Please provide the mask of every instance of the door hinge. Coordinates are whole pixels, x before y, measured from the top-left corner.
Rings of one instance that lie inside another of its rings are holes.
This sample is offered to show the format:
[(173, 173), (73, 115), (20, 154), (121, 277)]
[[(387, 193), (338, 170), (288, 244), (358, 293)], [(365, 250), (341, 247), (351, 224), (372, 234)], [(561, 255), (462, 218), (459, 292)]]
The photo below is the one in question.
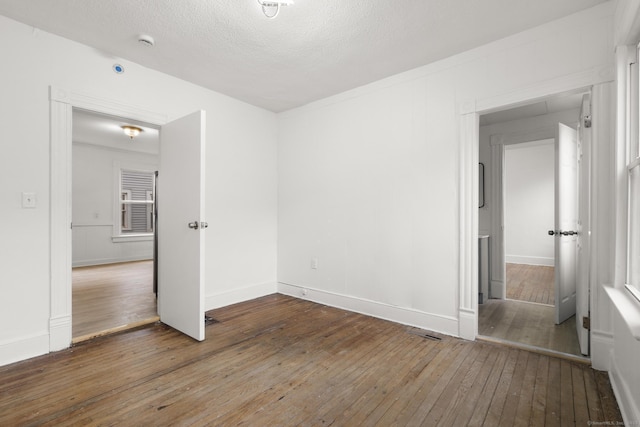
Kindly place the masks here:
[(591, 128), (592, 126), (592, 119), (591, 115), (585, 115), (583, 118), (585, 128)]
[(590, 331), (590, 317), (584, 316), (582, 319), (582, 325), (584, 329), (586, 329)]

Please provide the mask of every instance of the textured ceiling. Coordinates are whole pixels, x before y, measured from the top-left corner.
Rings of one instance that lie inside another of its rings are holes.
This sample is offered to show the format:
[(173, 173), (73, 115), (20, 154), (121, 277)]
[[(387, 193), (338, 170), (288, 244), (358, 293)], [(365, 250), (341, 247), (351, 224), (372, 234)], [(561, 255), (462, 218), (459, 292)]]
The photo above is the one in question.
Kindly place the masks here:
[[(276, 19), (266, 19), (256, 0), (0, 0), (0, 14), (96, 48), (106, 53), (132, 61), (276, 112), (287, 110), (379, 79), (429, 63), (593, 6), (607, 0), (296, 0), (295, 5), (284, 7)], [(155, 37), (156, 47), (147, 48), (136, 42), (140, 33)]]

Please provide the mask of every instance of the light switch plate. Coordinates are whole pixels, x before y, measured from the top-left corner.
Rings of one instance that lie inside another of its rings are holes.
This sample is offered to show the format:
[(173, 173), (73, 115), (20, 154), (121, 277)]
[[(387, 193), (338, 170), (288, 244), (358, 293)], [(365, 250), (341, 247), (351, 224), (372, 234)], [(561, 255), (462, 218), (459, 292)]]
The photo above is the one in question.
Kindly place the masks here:
[(36, 206), (36, 194), (32, 192), (23, 192), (22, 195), (22, 208), (35, 208)]

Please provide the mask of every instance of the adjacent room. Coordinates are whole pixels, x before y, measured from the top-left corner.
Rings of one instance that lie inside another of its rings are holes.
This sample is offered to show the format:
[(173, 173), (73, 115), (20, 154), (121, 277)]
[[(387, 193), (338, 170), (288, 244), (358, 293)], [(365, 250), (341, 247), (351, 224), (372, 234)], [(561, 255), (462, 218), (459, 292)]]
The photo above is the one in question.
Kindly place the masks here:
[[(572, 201), (573, 229), (586, 220), (577, 214), (579, 202), (588, 196), (588, 187), (573, 185), (560, 195), (562, 181), (556, 175), (561, 169), (557, 167), (561, 162), (556, 144), (561, 130), (574, 136), (575, 146), (581, 149), (591, 142), (591, 128), (585, 128), (583, 105), (589, 106), (590, 93), (576, 92), (562, 94), (530, 104), (485, 115), (480, 118), (480, 153), (483, 202), (479, 207), (480, 235), (485, 236), (485, 247), (480, 250), (480, 270), (487, 270), (486, 277), (480, 279), (479, 334), (488, 338), (512, 342), (580, 357), (589, 355), (588, 335), (581, 349), (579, 330), (576, 326), (576, 299), (571, 299), (572, 306), (561, 318), (555, 314), (561, 307), (554, 302), (562, 287), (576, 288), (576, 275), (555, 275), (556, 269), (578, 271), (576, 249), (586, 244), (576, 236), (556, 237), (557, 208), (564, 208), (556, 202), (561, 199)], [(556, 260), (556, 241), (561, 244), (566, 240), (575, 247), (571, 256)], [(570, 162), (569, 174), (576, 176), (589, 172), (583, 168), (577, 170), (577, 159)], [(583, 156), (580, 164), (589, 163)], [(561, 267), (555, 267), (560, 260), (564, 263)]]
[[(76, 109), (73, 113), (72, 148), (72, 295), (73, 343), (101, 335), (157, 321), (155, 270), (155, 207), (156, 175), (159, 165), (158, 153), (159, 133), (157, 129), (128, 119), (109, 116)], [(130, 128), (137, 131), (135, 135), (125, 134)]]
[(148, 1), (0, 0), (0, 51), (8, 61), (0, 73), (0, 106), (5, 156), (0, 157), (0, 261), (0, 425), (595, 425), (640, 423), (640, 223), (640, 79), (638, 69), (640, 4), (634, 0), (440, 1), (385, 2), (325, 0)]

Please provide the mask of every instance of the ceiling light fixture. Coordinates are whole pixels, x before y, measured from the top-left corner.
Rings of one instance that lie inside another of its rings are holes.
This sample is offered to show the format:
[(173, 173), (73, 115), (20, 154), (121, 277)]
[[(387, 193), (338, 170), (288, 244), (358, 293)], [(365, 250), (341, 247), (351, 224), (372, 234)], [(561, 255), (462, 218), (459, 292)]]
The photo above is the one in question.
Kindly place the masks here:
[(135, 126), (125, 125), (126, 126), (122, 126), (124, 133), (132, 139), (138, 135), (142, 132), (141, 128)]
[[(295, 1), (291, 0), (257, 0), (261, 6), (264, 14), (267, 18), (272, 19), (278, 16), (281, 6), (293, 5)], [(274, 12), (270, 14), (268, 11), (273, 9), (275, 8)]]

